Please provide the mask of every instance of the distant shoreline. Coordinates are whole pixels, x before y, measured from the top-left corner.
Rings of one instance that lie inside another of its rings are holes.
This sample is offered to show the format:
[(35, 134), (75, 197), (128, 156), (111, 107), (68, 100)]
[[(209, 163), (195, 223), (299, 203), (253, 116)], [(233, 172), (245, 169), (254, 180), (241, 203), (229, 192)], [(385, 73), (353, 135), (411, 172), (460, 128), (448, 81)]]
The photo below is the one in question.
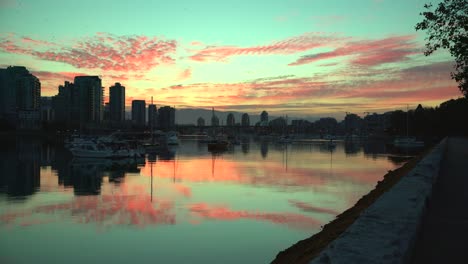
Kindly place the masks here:
[(278, 253), (274, 260), (270, 263), (275, 264), (290, 264), (288, 263), (304, 264), (308, 263), (314, 258), (334, 240), (342, 234), (348, 227), (352, 225), (359, 215), (380, 197), (384, 193), (393, 187), (402, 177), (406, 175), (429, 153), (432, 148), (428, 148), (423, 153), (409, 161), (400, 167), (385, 174), (383, 180), (379, 181), (374, 189), (359, 199), (355, 205), (336, 216), (334, 220), (323, 226), (323, 229), (310, 237), (300, 241), (288, 248)]

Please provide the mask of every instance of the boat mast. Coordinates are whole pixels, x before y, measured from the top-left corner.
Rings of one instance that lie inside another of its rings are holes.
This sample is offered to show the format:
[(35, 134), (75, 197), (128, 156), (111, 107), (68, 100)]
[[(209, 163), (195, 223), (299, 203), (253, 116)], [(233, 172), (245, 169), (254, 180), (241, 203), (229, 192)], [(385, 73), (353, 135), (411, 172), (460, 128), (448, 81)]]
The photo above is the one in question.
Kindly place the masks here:
[(409, 120), (408, 122), (409, 118), (409, 106), (407, 103), (407, 107), (406, 120), (406, 131), (407, 129), (406, 133), (407, 131), (406, 135), (408, 139), (409, 137)]

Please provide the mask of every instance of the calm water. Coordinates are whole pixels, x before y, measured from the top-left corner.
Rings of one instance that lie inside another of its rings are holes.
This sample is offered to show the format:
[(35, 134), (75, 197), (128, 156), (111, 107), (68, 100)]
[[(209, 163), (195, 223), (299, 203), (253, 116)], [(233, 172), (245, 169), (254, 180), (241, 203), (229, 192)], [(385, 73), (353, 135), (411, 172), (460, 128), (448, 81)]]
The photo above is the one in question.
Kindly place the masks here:
[(207, 146), (194, 140), (183, 140), (181, 145), (164, 154), (140, 160), (119, 160), (73, 159), (63, 147), (49, 145), (38, 140), (13, 138), (2, 142), (0, 161), (0, 263), (85, 263), (90, 262), (133, 263), (266, 263), (272, 260), (279, 251), (317, 232), (338, 214), (352, 205), (364, 194), (371, 190), (387, 171), (399, 166), (395, 159), (386, 153), (385, 144), (377, 142), (361, 144), (340, 142), (332, 152), (321, 142), (310, 142), (285, 146), (251, 139), (221, 155), (214, 156), (207, 151)]

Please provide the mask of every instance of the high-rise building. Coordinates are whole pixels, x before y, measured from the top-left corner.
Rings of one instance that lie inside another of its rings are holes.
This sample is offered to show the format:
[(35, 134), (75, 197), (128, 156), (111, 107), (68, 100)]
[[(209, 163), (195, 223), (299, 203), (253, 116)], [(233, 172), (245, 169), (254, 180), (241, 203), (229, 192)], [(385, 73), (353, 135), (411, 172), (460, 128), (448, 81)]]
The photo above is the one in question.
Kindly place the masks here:
[(41, 84), (38, 78), (30, 73), (24, 66), (11, 66), (6, 69), (0, 69), (0, 117), (8, 121), (12, 124), (19, 128), (30, 129), (40, 128), (40, 104)]
[(54, 119), (54, 113), (52, 105), (52, 97), (41, 97), (40, 111), (41, 119), (42, 122), (49, 123), (53, 121)]
[(40, 89), (41, 85), (38, 78), (31, 74), (26, 74), (28, 75), (23, 75), (16, 78), (16, 98), (17, 108), (21, 110), (38, 110), (40, 107)]
[(146, 124), (146, 104), (145, 100), (133, 100), (132, 103), (132, 120), (135, 126), (144, 127)]
[(64, 85), (59, 85), (59, 91), (57, 95), (52, 98), (52, 107), (55, 114), (55, 121), (64, 124), (72, 124), (76, 125), (80, 123), (80, 95), (79, 91), (74, 84), (65, 80)]
[(218, 126), (219, 126), (219, 120), (217, 116), (215, 114), (214, 108), (212, 108), (211, 126), (215, 127)]
[(158, 114), (159, 120), (158, 124), (161, 129), (166, 130), (173, 130), (175, 127), (175, 108), (169, 106), (159, 107)]
[(121, 122), (125, 120), (125, 87), (121, 85), (118, 81), (115, 85), (110, 87), (109, 90), (109, 100), (110, 120), (116, 122)]
[(235, 119), (233, 114), (231, 113), (229, 113), (227, 117), (226, 125), (229, 126), (235, 126)]
[(78, 89), (79, 99), (80, 123), (100, 123), (103, 119), (103, 88), (101, 83), (101, 79), (97, 76), (76, 76), (74, 80), (74, 84), (76, 89)]
[(205, 125), (205, 120), (201, 117), (200, 116), (197, 120), (197, 126), (200, 127), (204, 127)]
[(158, 114), (156, 105), (152, 104), (151, 103), (148, 107), (148, 125), (152, 128), (158, 127)]
[(248, 114), (246, 113), (245, 113), (242, 115), (241, 124), (243, 127), (247, 127), (250, 126), (250, 119)]

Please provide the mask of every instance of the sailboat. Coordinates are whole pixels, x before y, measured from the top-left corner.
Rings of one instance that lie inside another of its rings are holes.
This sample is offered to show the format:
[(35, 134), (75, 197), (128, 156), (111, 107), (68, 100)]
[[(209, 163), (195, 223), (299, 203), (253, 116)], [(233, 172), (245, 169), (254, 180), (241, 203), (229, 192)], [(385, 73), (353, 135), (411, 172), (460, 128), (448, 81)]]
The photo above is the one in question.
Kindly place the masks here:
[[(144, 143), (143, 146), (147, 154), (153, 154), (159, 151), (160, 149), (160, 145), (159, 143), (155, 141), (154, 134), (154, 120), (151, 120), (151, 141), (149, 142)], [(151, 105), (153, 105), (153, 97), (151, 97)]]
[(406, 149), (413, 148), (419, 148), (424, 147), (424, 143), (425, 142), (416, 140), (416, 138), (412, 137), (409, 136), (409, 112), (408, 107), (407, 105), (406, 122), (406, 137), (401, 137), (397, 138), (393, 141), (393, 145), (398, 148), (402, 148)]

